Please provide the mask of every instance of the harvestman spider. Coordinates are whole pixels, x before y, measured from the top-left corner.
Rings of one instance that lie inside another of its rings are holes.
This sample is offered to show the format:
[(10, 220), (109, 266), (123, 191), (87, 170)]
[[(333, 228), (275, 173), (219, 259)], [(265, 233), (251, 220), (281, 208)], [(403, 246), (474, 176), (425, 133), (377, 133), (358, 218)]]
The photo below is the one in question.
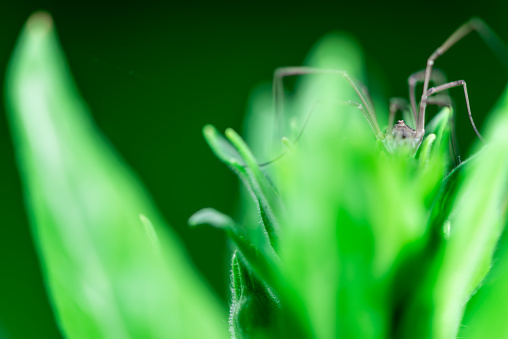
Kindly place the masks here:
[[(308, 74), (334, 74), (344, 77), (356, 93), (361, 103), (350, 101), (346, 103), (357, 107), (364, 115), (375, 134), (377, 139), (381, 141), (388, 152), (393, 152), (402, 145), (408, 145), (414, 154), (417, 151), (425, 135), (425, 114), (427, 105), (431, 104), (444, 105), (450, 105), (434, 94), (456, 87), (463, 86), (469, 118), (475, 132), (483, 142), (483, 139), (475, 125), (472, 117), (466, 84), (464, 80), (453, 81), (446, 83), (443, 74), (437, 70), (433, 71), (434, 62), (451, 47), (472, 31), (477, 31), (482, 39), (496, 52), (500, 52), (498, 47), (504, 47), (504, 43), (499, 38), (481, 19), (473, 18), (460, 27), (428, 58), (426, 68), (413, 74), (408, 78), (410, 106), (403, 100), (394, 97), (390, 102), (388, 129), (384, 132), (380, 129), (373, 106), (372, 102), (365, 88), (356, 82), (344, 71), (332, 69), (324, 69), (305, 67), (285, 67), (275, 70), (273, 87), (275, 102), (275, 110), (280, 120), (282, 113), (283, 77)], [(400, 120), (394, 125), (395, 113), (400, 110), (404, 112), (404, 107), (408, 107), (410, 114), (406, 114), (406, 120), (411, 120), (416, 125), (414, 129), (407, 125), (404, 120)], [(416, 85), (423, 82), (423, 93), (418, 107), (415, 96)], [(434, 87), (429, 88), (429, 84), (432, 80)], [(502, 58), (503, 63), (508, 61)], [(300, 137), (301, 131), (295, 141)], [(505, 49), (504, 54), (508, 56)]]

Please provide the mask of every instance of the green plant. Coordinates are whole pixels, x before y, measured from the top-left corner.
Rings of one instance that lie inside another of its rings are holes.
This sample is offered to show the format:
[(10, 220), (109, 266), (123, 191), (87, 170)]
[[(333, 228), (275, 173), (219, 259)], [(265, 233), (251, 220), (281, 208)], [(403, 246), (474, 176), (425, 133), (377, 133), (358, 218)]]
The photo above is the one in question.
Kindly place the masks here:
[[(265, 90), (260, 90), (252, 101), (255, 113), (249, 118), (249, 147), (234, 130), (227, 130), (223, 138), (212, 125), (204, 128), (204, 136), (215, 154), (237, 174), (247, 188), (243, 195), (244, 216), (241, 225), (213, 208), (199, 211), (189, 219), (191, 225), (208, 224), (225, 230), (237, 247), (232, 257), (230, 331), (237, 338), (455, 338), (499, 338), (508, 337), (508, 327), (502, 316), (508, 308), (508, 261), (506, 240), (500, 236), (505, 224), (508, 164), (508, 91), (501, 98), (486, 130), (487, 146), (477, 145), (473, 156), (452, 170), (448, 149), (450, 109), (441, 110), (417, 156), (381, 153), (365, 119), (354, 108), (338, 105), (320, 105), (305, 130), (304, 137), (295, 145), (285, 142), (288, 153), (267, 170), (260, 167), (250, 148), (258, 152), (266, 126), (262, 111), (271, 114)], [(72, 82), (48, 16), (39, 12), (30, 19), (15, 49), (7, 79), (8, 110), (26, 194), (27, 207), (53, 305), (63, 332), (69, 338), (227, 338), (226, 313), (191, 267), (179, 243), (158, 214), (143, 188), (88, 119), (88, 114)], [(362, 53), (353, 38), (343, 34), (331, 34), (319, 42), (308, 59), (309, 66), (343, 68), (363, 79)], [(309, 108), (317, 95), (332, 102), (338, 92), (346, 98), (354, 96), (344, 80), (331, 77), (309, 77), (300, 82), (292, 106)]]

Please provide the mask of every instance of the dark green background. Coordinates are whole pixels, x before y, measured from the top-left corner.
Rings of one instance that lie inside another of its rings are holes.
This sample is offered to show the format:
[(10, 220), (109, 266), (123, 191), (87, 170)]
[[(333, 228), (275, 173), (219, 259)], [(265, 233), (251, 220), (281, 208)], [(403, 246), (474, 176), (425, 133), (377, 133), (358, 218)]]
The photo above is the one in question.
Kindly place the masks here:
[[(112, 2), (27, 1), (14, 4), (0, 3), (0, 78), (4, 78), (6, 64), (24, 22), (34, 10), (45, 9), (53, 15), (62, 44), (79, 87), (90, 107), (98, 125), (144, 181), (164, 215), (183, 240), (193, 260), (221, 297), (227, 303), (228, 264), (226, 241), (218, 231), (207, 229), (189, 230), (186, 219), (199, 208), (210, 206), (234, 215), (238, 185), (236, 178), (212, 156), (201, 135), (201, 128), (206, 123), (213, 123), (220, 129), (231, 127), (240, 130), (249, 92), (255, 85), (270, 81), (275, 67), (301, 64), (307, 52), (316, 40), (331, 30), (347, 30), (358, 38), (366, 53), (370, 90), (387, 96), (407, 96), (406, 76), (425, 66), (426, 59), (453, 30), (474, 14), (484, 18), (504, 40), (508, 41), (507, 4), (465, 3), (450, 4), (400, 1), (390, 4), (372, 4), (357, 1), (328, 3), (309, 2), (277, 4), (241, 1), (202, 4), (194, 2), (161, 5), (148, 2)], [(44, 290), (39, 267), (23, 206), (21, 187), (2, 103), (0, 107), (0, 200), (2, 226), (0, 230), (0, 337), (17, 338), (51, 338), (59, 336)], [(479, 126), (506, 84), (508, 73), (486, 48), (476, 34), (465, 40), (436, 63), (445, 70), (451, 80), (463, 79), (467, 81), (473, 113)], [(463, 155), (474, 136), (465, 113), (460, 90), (456, 90), (453, 95), (458, 104), (458, 136)]]

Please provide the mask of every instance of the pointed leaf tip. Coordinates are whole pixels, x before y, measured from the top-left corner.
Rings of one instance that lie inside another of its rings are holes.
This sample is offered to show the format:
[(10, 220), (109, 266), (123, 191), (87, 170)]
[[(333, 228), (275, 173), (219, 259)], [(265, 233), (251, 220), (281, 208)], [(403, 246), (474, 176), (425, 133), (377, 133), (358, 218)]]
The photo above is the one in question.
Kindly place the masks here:
[(214, 137), (212, 136), (216, 133), (216, 129), (213, 125), (209, 124), (208, 124), (203, 127), (203, 133), (205, 137)]
[(228, 139), (230, 139), (232, 137), (237, 137), (239, 136), (234, 129), (230, 128), (228, 128), (225, 130), (225, 134)]
[(27, 22), (26, 27), (29, 33), (33, 35), (37, 35), (41, 34), (42, 35), (47, 33), (53, 29), (53, 19), (49, 13), (43, 11), (39, 11), (32, 14), (29, 18)]

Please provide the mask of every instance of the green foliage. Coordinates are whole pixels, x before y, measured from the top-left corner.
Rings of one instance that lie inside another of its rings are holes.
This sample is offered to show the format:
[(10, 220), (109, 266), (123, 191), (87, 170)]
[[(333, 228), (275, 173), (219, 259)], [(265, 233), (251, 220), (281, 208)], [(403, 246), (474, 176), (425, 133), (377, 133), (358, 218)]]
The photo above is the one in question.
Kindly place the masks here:
[[(508, 200), (508, 88), (493, 114), (486, 132), (487, 145), (477, 145), (473, 156), (453, 169), (450, 146), (452, 109), (445, 108), (427, 125), (425, 138), (415, 154), (385, 152), (359, 109), (340, 103), (357, 97), (342, 75), (303, 76), (286, 99), (285, 138), (278, 141), (286, 148), (285, 155), (268, 167), (260, 166), (256, 155), (268, 157), (274, 152), (260, 141), (278, 127), (266, 123), (273, 113), (267, 90), (260, 88), (252, 99), (247, 133), (249, 145), (231, 128), (222, 136), (212, 125), (204, 126), (204, 136), (215, 155), (244, 182), (243, 219), (239, 222), (209, 207), (192, 215), (189, 225), (209, 224), (227, 233), (235, 247), (231, 262), (231, 299), (228, 330), (234, 338), (451, 338), (499, 338), (508, 337), (508, 327), (502, 315), (508, 310), (508, 239), (502, 235)], [(193, 270), (178, 240), (165, 224), (134, 174), (126, 167), (88, 118), (88, 112), (75, 89), (52, 27), (51, 19), (44, 13), (33, 15), (23, 32), (11, 62), (7, 80), (8, 109), (34, 235), (57, 318), (65, 335), (70, 338), (227, 338), (226, 313)], [(324, 37), (309, 54), (307, 65), (324, 68), (345, 69), (354, 77), (365, 80), (362, 52), (355, 40), (346, 34), (336, 33)], [(296, 143), (296, 136), (305, 124), (305, 131)]]
[[(300, 79), (292, 99), (286, 101), (292, 121), (304, 121), (304, 113), (319, 97), (320, 103), (307, 124), (302, 138), (278, 161), (266, 170), (267, 177), (260, 176), (259, 168), (246, 152), (237, 152), (229, 158), (220, 155), (237, 145), (230, 139), (230, 144), (215, 132), (212, 139), (206, 129), (207, 140), (214, 151), (225, 162), (233, 158), (236, 169), (256, 200), (259, 215), (238, 228), (255, 229), (261, 225), (267, 227), (264, 210), (274, 211), (270, 218), (277, 226), (278, 248), (274, 248), (281, 262), (278, 281), (267, 280), (258, 273), (258, 278), (273, 287), (280, 296), (282, 313), (292, 313), (305, 328), (299, 337), (334, 338), (452, 338), (458, 335), (466, 304), (488, 273), (502, 228), (505, 211), (508, 143), (502, 131), (507, 129), (508, 105), (501, 104), (487, 133), (488, 146), (478, 147), (474, 156), (450, 172), (452, 155), (449, 147), (451, 110), (445, 107), (427, 127), (427, 135), (415, 157), (404, 154), (387, 154), (376, 149), (374, 136), (362, 114), (354, 108), (333, 103), (340, 94), (356, 97), (342, 77), (319, 76)], [(346, 69), (357, 76), (362, 74), (361, 53), (352, 38), (339, 34), (328, 36), (319, 43), (309, 58), (309, 66)], [(284, 207), (260, 204), (259, 199), (264, 193), (261, 188), (269, 176)], [(248, 337), (261, 329), (253, 329), (259, 321), (245, 324), (232, 316), (230, 322), (232, 330), (239, 337)], [(266, 93), (258, 92), (252, 103), (259, 111), (274, 114), (266, 104)], [(477, 337), (503, 337), (496, 329), (485, 327), (488, 322), (486, 315), (484, 328), (475, 332)], [(281, 319), (282, 333), (289, 337), (290, 326)], [(265, 117), (252, 115), (248, 120), (256, 127), (256, 118), (264, 122)], [(236, 292), (239, 279), (233, 273), (232, 289)], [(255, 143), (256, 131), (250, 130), (255, 149), (263, 149)], [(242, 171), (252, 173), (247, 181)], [(233, 260), (233, 272), (237, 270)]]
[(224, 338), (227, 334), (224, 311), (193, 269), (179, 241), (165, 224), (139, 181), (94, 126), (73, 82), (56, 38), (51, 18), (46, 13), (37, 13), (32, 16), (23, 30), (10, 64), (7, 80), (7, 97), (9, 117), (26, 195), (27, 208), (51, 300), (61, 329), (67, 338)]

